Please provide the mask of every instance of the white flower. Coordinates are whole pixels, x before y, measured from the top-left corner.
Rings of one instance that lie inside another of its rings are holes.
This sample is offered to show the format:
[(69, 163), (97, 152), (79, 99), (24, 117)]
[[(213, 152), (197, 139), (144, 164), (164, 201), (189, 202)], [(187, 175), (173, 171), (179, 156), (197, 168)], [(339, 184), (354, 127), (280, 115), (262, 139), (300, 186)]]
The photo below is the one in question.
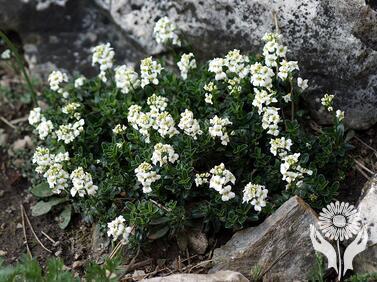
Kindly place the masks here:
[(165, 111), (166, 108), (168, 104), (167, 105), (168, 100), (167, 98), (162, 96), (158, 96), (155, 94), (151, 95), (153, 96), (148, 97), (147, 102), (148, 105), (150, 106), (151, 112), (156, 114)]
[(39, 138), (42, 140), (44, 140), (49, 134), (53, 129), (54, 128), (52, 122), (49, 120), (44, 119), (46, 118), (42, 118), (41, 122), (39, 124), (36, 128), (37, 132), (38, 130)]
[(228, 71), (233, 73), (237, 75), (240, 78), (244, 78), (249, 73), (249, 69), (247, 66), (248, 62), (249, 64), (249, 60), (248, 56), (241, 55), (240, 50), (235, 49), (233, 50), (228, 52), (224, 60), (224, 64), (228, 69)]
[(321, 103), (329, 112), (333, 111), (333, 103), (334, 95), (325, 94), (321, 99)]
[(217, 87), (215, 83), (214, 82), (210, 82), (206, 84), (205, 84), (203, 88), (206, 91), (210, 93), (212, 93), (216, 91), (217, 91)]
[(4, 60), (7, 60), (11, 58), (11, 53), (10, 49), (7, 49), (1, 53), (0, 58)]
[(203, 133), (200, 128), (199, 122), (195, 119), (194, 118), (193, 114), (194, 113), (187, 109), (182, 113), (181, 112), (181, 117), (180, 121), (178, 125), (179, 128), (184, 131), (185, 134), (190, 136), (195, 140), (197, 139), (197, 135), (201, 135)]
[(253, 208), (257, 211), (261, 211), (263, 207), (267, 206), (266, 205), (266, 201), (265, 201), (267, 197), (268, 191), (263, 185), (253, 184), (249, 182), (245, 187), (243, 191), (243, 203), (249, 203), (255, 207)]
[(63, 153), (59, 153), (55, 155), (51, 154), (52, 160), (53, 158), (54, 163), (61, 163), (65, 161), (68, 161), (69, 159), (69, 153), (67, 152)]
[(51, 72), (48, 78), (48, 80), (50, 87), (51, 90), (56, 91), (60, 93), (62, 92), (61, 83), (66, 82), (68, 82), (68, 75), (60, 71), (54, 71), (52, 72)]
[(69, 123), (65, 125), (60, 125), (56, 133), (59, 142), (59, 140), (63, 140), (65, 144), (68, 144), (72, 142), (76, 137), (80, 135), (80, 133), (84, 130), (83, 126), (86, 122), (82, 119), (81, 119), (76, 122), (72, 124), (73, 123)]
[[(212, 175), (209, 181), (209, 187), (215, 189), (221, 195), (222, 201), (227, 201), (235, 197), (235, 194), (231, 191), (231, 187), (230, 184), (235, 184), (236, 179), (235, 177), (229, 170), (225, 169), (225, 166), (222, 162), (220, 165), (216, 166), (209, 171)], [(202, 175), (197, 175), (198, 181), (199, 182), (196, 181), (198, 187), (198, 184), (206, 183), (208, 181), (207, 174), (200, 174)], [(203, 177), (200, 180), (199, 177)]]
[(63, 192), (68, 186), (69, 174), (64, 170), (62, 165), (60, 163), (56, 163), (52, 165), (51, 165), (47, 171), (45, 172), (44, 177), (46, 177), (48, 183), (50, 188), (51, 188), (53, 193), (58, 194), (60, 194), (62, 190)]
[(39, 107), (35, 107), (37, 108), (32, 109), (29, 114), (28, 120), (30, 125), (34, 125), (39, 123), (41, 121), (42, 117), (41, 112), (41, 108)]
[(81, 117), (80, 112), (79, 114), (76, 110), (82, 106), (78, 103), (74, 102), (68, 104), (63, 107), (62, 108), (62, 112), (78, 119)]
[(156, 172), (152, 170), (152, 165), (146, 162), (142, 162), (135, 170), (136, 176), (139, 182), (142, 184), (143, 188), (143, 193), (148, 193), (152, 192), (151, 184), (160, 179), (162, 177), (156, 173)]
[(212, 105), (213, 103), (212, 98), (213, 100), (213, 95), (209, 93), (205, 93), (205, 102)]
[(157, 43), (164, 44), (166, 44), (170, 42), (174, 45), (180, 46), (181, 42), (176, 32), (178, 30), (177, 29), (174, 23), (170, 21), (171, 20), (167, 17), (163, 17), (156, 22), (153, 33)]
[(50, 154), (50, 152), (48, 148), (41, 147), (37, 147), (32, 158), (32, 163), (37, 164), (36, 171), (38, 173), (44, 173), (52, 163), (52, 158)]
[(209, 66), (208, 71), (211, 72), (215, 73), (215, 80), (222, 80), (226, 78), (227, 77), (225, 72), (223, 70), (224, 63), (225, 63), (223, 58), (215, 58), (210, 61), (209, 62)]
[(289, 61), (283, 60), (280, 65), (278, 73), (278, 77), (283, 80), (286, 80), (291, 73), (295, 70), (299, 70), (298, 63), (297, 61)]
[(132, 126), (135, 130), (139, 131), (139, 133), (143, 135), (146, 143), (150, 143), (149, 136), (150, 138), (149, 130), (152, 126), (154, 121), (153, 120), (150, 114), (148, 113), (141, 112), (141, 107), (138, 105), (131, 105), (128, 110), (128, 114), (127, 117), (128, 121)]
[(112, 130), (114, 134), (118, 135), (122, 134), (126, 131), (127, 127), (125, 125), (121, 124), (117, 124), (113, 129), (114, 130)]
[(279, 108), (273, 107), (267, 107), (263, 113), (262, 122), (262, 128), (264, 129), (268, 129), (267, 133), (272, 135), (274, 136), (278, 136), (279, 133), (278, 124), (280, 121), (280, 117), (278, 112)]
[(195, 58), (194, 57), (193, 53), (187, 53), (189, 54), (184, 54), (181, 56), (181, 60), (177, 63), (177, 65), (181, 73), (182, 78), (186, 81), (187, 77), (189, 70), (194, 69), (197, 67)]
[(107, 224), (108, 229), (107, 233), (108, 237), (113, 237), (113, 241), (115, 241), (119, 238), (121, 238), (121, 242), (122, 244), (126, 244), (127, 243), (132, 232), (133, 228), (125, 225), (125, 220), (123, 216), (119, 216)]
[(171, 145), (159, 143), (157, 143), (154, 147), (154, 149), (153, 154), (151, 159), (153, 164), (155, 165), (159, 163), (160, 166), (164, 166), (162, 165), (169, 163), (167, 162), (174, 163), (178, 160), (179, 156), (179, 155), (175, 153), (174, 149)]
[(259, 63), (256, 63), (250, 66), (251, 82), (255, 87), (263, 87), (268, 88), (272, 87), (272, 79), (275, 74), (274, 73), (272, 69)]
[(141, 87), (143, 88), (151, 83), (155, 85), (158, 85), (159, 81), (157, 77), (161, 72), (163, 68), (162, 67), (158, 62), (152, 60), (152, 57), (149, 57), (142, 60), (140, 65), (141, 79)]
[(282, 157), (286, 156), (287, 152), (289, 152), (292, 145), (292, 140), (290, 139), (285, 139), (285, 137), (283, 137), (279, 138), (271, 139), (270, 142), (271, 147), (270, 150), (271, 152), (275, 157), (278, 153), (280, 157)]
[(298, 77), (297, 80), (297, 86), (303, 91), (308, 88), (308, 81), (307, 79), (303, 79), (300, 77)]
[(254, 88), (255, 96), (253, 100), (252, 105), (255, 106), (258, 110), (258, 114), (262, 114), (262, 112), (264, 112), (266, 106), (270, 105), (272, 103), (276, 103), (277, 101), (278, 100), (274, 97), (276, 94), (275, 92), (269, 93), (265, 90), (260, 90), (256, 88)]
[(100, 67), (100, 72), (99, 76), (102, 81), (105, 82), (107, 81), (106, 75), (106, 71), (112, 68), (113, 66), (113, 62), (115, 54), (114, 50), (113, 49), (110, 44), (111, 43), (107, 43), (105, 44), (101, 44), (93, 48), (92, 49), (92, 64), (94, 67), (97, 63)]
[(157, 115), (156, 121), (156, 127), (161, 137), (165, 137), (166, 136), (171, 137), (179, 133), (177, 129), (175, 127), (175, 122), (171, 115), (167, 112), (165, 111)]
[(231, 187), (232, 186), (228, 185), (222, 188), (219, 192), (221, 196), (222, 201), (228, 201), (233, 198), (235, 197), (235, 193), (231, 191)]
[(354, 206), (347, 203), (337, 201), (334, 203), (330, 203), (327, 207), (322, 209), (322, 211), (319, 216), (319, 226), (323, 234), (331, 240), (341, 240), (339, 241), (347, 240), (353, 237), (353, 235), (356, 235), (360, 229), (360, 218), (359, 214), (357, 210)]
[(84, 76), (82, 76), (78, 77), (77, 79), (75, 79), (74, 83), (74, 87), (78, 89), (79, 88), (83, 86), (86, 79)]
[(229, 135), (226, 130), (226, 126), (232, 124), (232, 122), (227, 118), (219, 118), (216, 114), (210, 121), (209, 133), (212, 138), (220, 137), (221, 141), (222, 146), (223, 145), (227, 145), (229, 141)]
[(202, 185), (208, 183), (209, 180), (208, 180), (211, 175), (211, 174), (207, 172), (207, 173), (196, 174), (195, 181), (195, 183), (197, 187)]
[(339, 122), (343, 120), (344, 118), (344, 111), (338, 110), (336, 112), (336, 116), (339, 121)]
[(70, 176), (73, 186), (70, 192), (73, 198), (78, 193), (79, 197), (83, 197), (86, 195), (94, 195), (98, 189), (98, 187), (97, 186), (93, 184), (92, 177), (90, 173), (84, 171), (82, 167), (79, 167), (73, 171)]
[(126, 65), (122, 65), (115, 68), (115, 81), (117, 88), (121, 89), (122, 93), (126, 94), (135, 89), (140, 85), (140, 82), (138, 78), (138, 74), (135, 72), (133, 67), (127, 67)]
[(273, 33), (266, 33), (262, 38), (262, 40), (267, 42), (270, 41), (274, 42), (278, 42), (280, 41), (282, 36), (281, 34)]

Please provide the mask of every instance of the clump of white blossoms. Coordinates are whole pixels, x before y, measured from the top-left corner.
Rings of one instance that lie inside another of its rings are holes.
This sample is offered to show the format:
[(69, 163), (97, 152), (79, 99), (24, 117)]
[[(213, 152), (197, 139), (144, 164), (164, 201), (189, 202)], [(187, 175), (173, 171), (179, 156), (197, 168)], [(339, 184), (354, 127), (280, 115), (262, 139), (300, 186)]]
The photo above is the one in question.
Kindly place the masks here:
[(52, 192), (56, 194), (60, 194), (63, 191), (68, 187), (69, 174), (63, 168), (62, 164), (58, 163), (56, 163), (49, 167), (49, 169), (45, 172), (44, 177), (46, 178), (50, 188), (51, 188)]
[(195, 179), (195, 183), (197, 187), (207, 183), (209, 182), (209, 178), (211, 175), (211, 174), (207, 172), (205, 173), (196, 174)]
[(308, 88), (308, 79), (303, 79), (300, 77), (298, 77), (297, 80), (297, 86), (303, 91)]
[(265, 90), (260, 90), (256, 88), (254, 88), (254, 90), (255, 96), (253, 100), (252, 105), (258, 109), (258, 113), (259, 115), (263, 113), (265, 111), (265, 107), (268, 106), (273, 103), (277, 103), (278, 102), (276, 98), (274, 96), (277, 94), (274, 92), (269, 93)]
[(212, 175), (209, 181), (209, 187), (215, 189), (221, 196), (222, 201), (227, 201), (235, 197), (235, 193), (231, 191), (231, 185), (229, 184), (235, 184), (236, 179), (235, 177), (229, 170), (225, 169), (225, 166), (222, 162), (221, 164), (216, 166), (210, 170), (211, 175)]
[(0, 58), (4, 60), (7, 60), (11, 58), (11, 50), (9, 49), (7, 49), (1, 53)]
[(211, 72), (215, 73), (215, 80), (222, 80), (226, 79), (227, 76), (223, 69), (224, 64), (225, 62), (223, 58), (215, 58), (209, 61), (209, 66), (208, 71)]
[(136, 176), (139, 182), (142, 184), (143, 188), (143, 193), (148, 193), (152, 192), (151, 184), (160, 179), (162, 177), (154, 171), (152, 165), (146, 162), (142, 162), (135, 170)]
[(42, 118), (41, 109), (40, 107), (35, 107), (37, 108), (32, 109), (29, 114), (28, 120), (30, 125), (34, 125), (40, 123), (40, 122)]
[(38, 173), (44, 173), (52, 163), (52, 157), (51, 157), (49, 149), (44, 147), (37, 147), (32, 158), (32, 163), (37, 164), (36, 171)]
[(253, 206), (256, 211), (261, 211), (263, 207), (267, 206), (266, 205), (266, 200), (268, 192), (268, 190), (262, 185), (253, 184), (249, 182), (245, 187), (243, 191), (243, 203), (249, 203)]
[(249, 72), (249, 68), (248, 65), (249, 61), (249, 57), (245, 55), (242, 55), (238, 49), (234, 49), (234, 50), (228, 52), (224, 59), (223, 64), (229, 69), (226, 71), (236, 74), (238, 78), (243, 78), (247, 76)]
[(123, 124), (118, 124), (112, 129), (114, 130), (112, 130), (115, 135), (120, 135), (124, 133), (126, 131), (127, 127)]
[(107, 233), (108, 237), (112, 237), (114, 242), (115, 241), (119, 238), (121, 239), (121, 244), (126, 244), (128, 241), (131, 234), (133, 230), (133, 228), (125, 225), (125, 220), (123, 216), (119, 216), (107, 224), (108, 229)]
[(296, 185), (299, 186), (303, 183), (299, 180), (302, 180), (304, 178), (304, 174), (311, 175), (314, 173), (310, 170), (302, 167), (298, 164), (298, 158), (300, 157), (300, 153), (295, 153), (293, 154), (284, 156), (282, 159), (282, 162), (280, 166), (280, 171), (282, 175), (282, 179), (288, 183), (286, 187), (287, 189), (290, 188), (292, 183), (296, 182)]
[(36, 128), (37, 132), (38, 130), (39, 138), (42, 140), (46, 139), (46, 138), (52, 131), (54, 127), (51, 120), (47, 120), (44, 118), (42, 118), (40, 123), (39, 124)]
[(160, 167), (169, 162), (174, 163), (178, 160), (179, 156), (176, 152), (175, 154), (174, 148), (171, 145), (159, 143), (157, 143), (154, 147), (154, 149), (151, 160), (154, 165), (155, 165), (159, 163)]
[(157, 77), (161, 72), (163, 68), (162, 67), (158, 62), (152, 60), (152, 57), (149, 57), (142, 60), (140, 66), (141, 86), (143, 88), (151, 83), (155, 85), (158, 85), (159, 81)]
[(265, 64), (270, 67), (277, 67), (277, 60), (285, 57), (287, 51), (287, 47), (279, 44), (282, 36), (274, 33), (268, 33), (262, 38), (266, 43), (263, 48), (263, 55), (265, 60)]
[(50, 89), (59, 93), (62, 93), (63, 91), (61, 84), (65, 82), (68, 82), (68, 78), (67, 74), (58, 70), (56, 71), (52, 71), (48, 77), (48, 81), (50, 86)]
[(293, 72), (295, 70), (299, 70), (298, 63), (297, 61), (289, 61), (283, 60), (280, 64), (279, 70), (278, 73), (278, 77), (282, 79), (282, 80), (286, 80), (288, 78), (289, 74)]
[(134, 68), (130, 66), (123, 65), (115, 68), (115, 79), (116, 87), (120, 89), (122, 93), (126, 94), (130, 92), (130, 91), (139, 87), (140, 83), (137, 72), (135, 72)]
[(56, 133), (58, 141), (62, 140), (66, 144), (68, 144), (72, 142), (76, 137), (80, 135), (80, 133), (84, 130), (83, 126), (85, 123), (84, 119), (81, 119), (76, 122), (72, 123), (69, 123), (65, 125), (60, 125)]
[(142, 134), (145, 139), (145, 142), (148, 143), (150, 142), (150, 137), (149, 130), (152, 126), (153, 124), (153, 120), (150, 115), (145, 113), (141, 111), (141, 106), (137, 105), (131, 105), (128, 110), (128, 114), (127, 117), (128, 121), (132, 126), (135, 130), (136, 130), (141, 134)]
[(73, 186), (70, 191), (70, 192), (73, 198), (78, 193), (79, 197), (83, 197), (86, 195), (94, 195), (98, 189), (98, 187), (97, 186), (93, 184), (92, 177), (90, 173), (84, 171), (83, 167), (79, 167), (73, 171), (70, 175), (70, 178), (72, 182)]
[(107, 43), (105, 44), (101, 44), (93, 48), (92, 49), (92, 64), (94, 67), (97, 63), (100, 67), (100, 71), (99, 78), (104, 82), (108, 81), (107, 80), (106, 75), (106, 71), (112, 68), (114, 59), (115, 53), (113, 49), (110, 44), (111, 43)]
[(260, 63), (258, 62), (250, 66), (251, 82), (255, 87), (260, 87), (271, 88), (272, 86), (272, 79), (275, 75), (273, 70), (266, 66), (264, 66)]
[(330, 112), (334, 111), (333, 110), (333, 103), (334, 95), (325, 94), (321, 99), (321, 104)]
[(207, 93), (205, 93), (205, 102), (209, 104), (213, 104), (213, 95), (217, 90), (217, 86), (213, 83), (215, 82), (210, 82), (206, 84), (205, 84), (203, 88)]
[(170, 138), (175, 135), (179, 133), (177, 129), (175, 127), (175, 122), (173, 118), (170, 113), (169, 113), (165, 111), (157, 115), (155, 122), (157, 130), (161, 136), (162, 137), (168, 136)]
[(171, 43), (174, 45), (181, 46), (181, 42), (177, 33), (177, 29), (175, 24), (167, 17), (162, 17), (164, 18), (159, 19), (156, 23), (153, 31), (155, 39), (156, 39), (157, 43), (164, 44)]
[(227, 145), (230, 140), (229, 135), (227, 131), (226, 126), (230, 125), (233, 123), (227, 118), (219, 118), (216, 114), (210, 121), (209, 133), (212, 138), (214, 138), (219, 137), (221, 140), (221, 144), (225, 146)]
[(153, 117), (156, 117), (158, 113), (164, 112), (166, 108), (168, 104), (167, 105), (168, 100), (166, 97), (160, 96), (155, 95), (157, 94), (152, 94), (151, 96), (147, 98), (147, 104), (148, 104), (150, 108), (150, 112), (151, 112)]
[(197, 67), (195, 58), (194, 57), (193, 53), (187, 53), (189, 54), (184, 54), (182, 55), (180, 60), (177, 64), (178, 67), (181, 73), (182, 78), (185, 80), (187, 79), (189, 71), (196, 68)]
[(344, 111), (338, 110), (336, 112), (336, 117), (339, 121), (339, 122), (343, 120), (344, 120), (345, 115)]
[(291, 139), (287, 139), (284, 137), (279, 138), (271, 139), (270, 142), (271, 147), (270, 148), (271, 153), (275, 156), (279, 155), (279, 157), (283, 157), (287, 155), (287, 151), (288, 153), (291, 149), (292, 144), (293, 144)]
[(278, 124), (281, 120), (280, 116), (278, 112), (279, 108), (273, 107), (267, 107), (263, 113), (262, 122), (262, 128), (266, 130), (267, 129), (268, 129), (267, 133), (273, 135), (273, 136), (277, 136), (279, 135), (279, 131)]
[(197, 135), (202, 135), (203, 132), (200, 128), (199, 122), (195, 119), (194, 118), (193, 112), (187, 109), (182, 113), (181, 112), (181, 117), (180, 121), (178, 125), (179, 128), (184, 131), (185, 134), (190, 136), (195, 140), (197, 139)]
[(81, 106), (80, 103), (72, 102), (62, 107), (62, 112), (68, 115), (77, 119), (80, 119), (81, 116), (79, 112), (75, 111)]
[(76, 78), (74, 82), (74, 86), (76, 89), (80, 88), (84, 85), (86, 78), (83, 76), (79, 76), (81, 77)]

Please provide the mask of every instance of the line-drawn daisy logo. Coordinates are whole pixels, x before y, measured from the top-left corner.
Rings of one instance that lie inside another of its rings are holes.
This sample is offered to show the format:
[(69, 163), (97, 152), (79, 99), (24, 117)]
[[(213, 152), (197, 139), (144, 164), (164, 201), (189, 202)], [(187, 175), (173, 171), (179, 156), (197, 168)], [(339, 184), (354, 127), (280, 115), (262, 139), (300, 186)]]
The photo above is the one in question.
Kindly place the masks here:
[[(320, 232), (318, 232), (314, 225), (310, 225), (310, 235), (313, 247), (317, 251), (325, 255), (328, 261), (328, 268), (334, 268), (338, 274), (338, 280), (340, 281), (348, 269), (353, 269), (352, 262), (354, 257), (359, 253), (365, 250), (368, 238), (368, 234), (365, 226), (362, 226), (360, 217), (357, 209), (348, 203), (338, 201), (334, 203), (330, 203), (327, 207), (322, 209), (322, 211), (319, 215), (319, 219), (318, 224), (321, 231), (330, 241), (336, 240), (337, 252), (330, 242), (323, 238)], [(355, 235), (357, 236), (346, 248), (343, 255), (343, 265), (339, 242), (351, 239)]]

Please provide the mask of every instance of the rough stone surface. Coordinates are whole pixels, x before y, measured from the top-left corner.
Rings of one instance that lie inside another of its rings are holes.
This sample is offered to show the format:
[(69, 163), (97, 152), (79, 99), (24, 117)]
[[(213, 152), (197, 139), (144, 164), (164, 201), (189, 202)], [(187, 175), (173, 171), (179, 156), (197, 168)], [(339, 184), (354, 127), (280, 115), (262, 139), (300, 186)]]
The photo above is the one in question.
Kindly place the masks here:
[(260, 266), (264, 281), (284, 281), (305, 280), (315, 261), (315, 252), (311, 244), (309, 233), (309, 225), (317, 223), (317, 217), (315, 212), (300, 198), (296, 196), (287, 201), (274, 213), (266, 219), (263, 223), (256, 227), (252, 227), (238, 232), (221, 248), (215, 249), (213, 257), (213, 262), (214, 266), (210, 271), (217, 271), (226, 269), (240, 272), (250, 279), (251, 271), (254, 267)]
[(12, 40), (22, 45), (25, 57), (34, 76), (45, 78), (51, 70), (57, 68), (65, 70), (71, 73), (82, 72), (87, 75), (95, 74), (98, 70), (91, 68), (90, 48), (102, 42), (110, 42), (117, 51), (117, 59), (119, 63), (136, 62), (145, 55), (137, 45), (123, 33), (119, 27), (111, 22), (110, 18), (91, 0), (72, 0), (66, 1), (65, 5), (50, 4), (42, 9), (37, 7), (40, 1), (32, 0), (28, 1), (14, 0), (0, 0), (0, 29), (6, 32)]
[(368, 249), (356, 256), (354, 260), (354, 270), (359, 273), (372, 272), (377, 272), (377, 206), (377, 175), (365, 184), (362, 193), (361, 198), (358, 204), (358, 209), (361, 215), (364, 224), (367, 224), (368, 228), (368, 244), (367, 242)]
[(152, 34), (154, 23), (163, 16), (169, 16), (179, 27), (198, 55), (206, 59), (226, 52), (230, 49), (237, 48), (246, 51), (261, 51), (261, 38), (264, 33), (272, 31), (275, 25), (272, 13), (276, 11), (278, 23), (285, 42), (290, 47), (289, 58), (298, 59), (303, 72), (303, 76), (311, 80), (311, 86), (306, 96), (306, 100), (310, 104), (314, 114), (321, 123), (329, 122), (329, 117), (320, 110), (319, 98), (326, 92), (336, 95), (336, 106), (345, 111), (348, 125), (358, 129), (366, 128), (377, 122), (377, 56), (377, 12), (362, 0), (342, 0), (338, 1), (318, 0), (281, 1), (263, 0), (242, 1), (238, 0), (208, 0), (204, 1), (192, 0), (183, 1), (179, 0), (119, 0), (115, 1), (95, 0), (99, 5), (109, 12), (113, 20), (117, 24), (149, 53), (155, 54), (164, 50), (153, 41)]
[(205, 282), (246, 282), (250, 281), (240, 273), (231, 271), (220, 271), (215, 273), (209, 274), (177, 274), (164, 277), (157, 277), (149, 279), (145, 279), (141, 281), (150, 282)]

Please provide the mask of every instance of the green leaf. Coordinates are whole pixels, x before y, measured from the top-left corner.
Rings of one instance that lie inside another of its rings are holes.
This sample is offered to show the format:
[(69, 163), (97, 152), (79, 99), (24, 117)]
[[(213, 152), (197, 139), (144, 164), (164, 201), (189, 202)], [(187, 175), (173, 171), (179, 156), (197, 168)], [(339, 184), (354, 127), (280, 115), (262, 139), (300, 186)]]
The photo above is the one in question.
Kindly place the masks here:
[(65, 198), (54, 198), (49, 201), (45, 202), (44, 201), (40, 201), (35, 205), (31, 208), (33, 217), (34, 216), (39, 216), (48, 213), (51, 209), (52, 207), (68, 200)]
[(162, 217), (155, 219), (151, 220), (150, 225), (158, 225), (166, 223), (170, 221), (170, 218), (165, 216), (163, 217)]
[(58, 222), (59, 226), (61, 229), (65, 229), (68, 225), (71, 219), (72, 213), (72, 206), (69, 204), (65, 206), (63, 210), (60, 214), (58, 218)]
[(149, 235), (148, 238), (152, 240), (155, 240), (160, 238), (167, 234), (167, 233), (169, 230), (169, 226), (166, 226)]
[(53, 195), (52, 191), (49, 186), (47, 182), (43, 182), (37, 185), (32, 187), (31, 190), (30, 190), (33, 195), (40, 198), (48, 197), (52, 195)]

